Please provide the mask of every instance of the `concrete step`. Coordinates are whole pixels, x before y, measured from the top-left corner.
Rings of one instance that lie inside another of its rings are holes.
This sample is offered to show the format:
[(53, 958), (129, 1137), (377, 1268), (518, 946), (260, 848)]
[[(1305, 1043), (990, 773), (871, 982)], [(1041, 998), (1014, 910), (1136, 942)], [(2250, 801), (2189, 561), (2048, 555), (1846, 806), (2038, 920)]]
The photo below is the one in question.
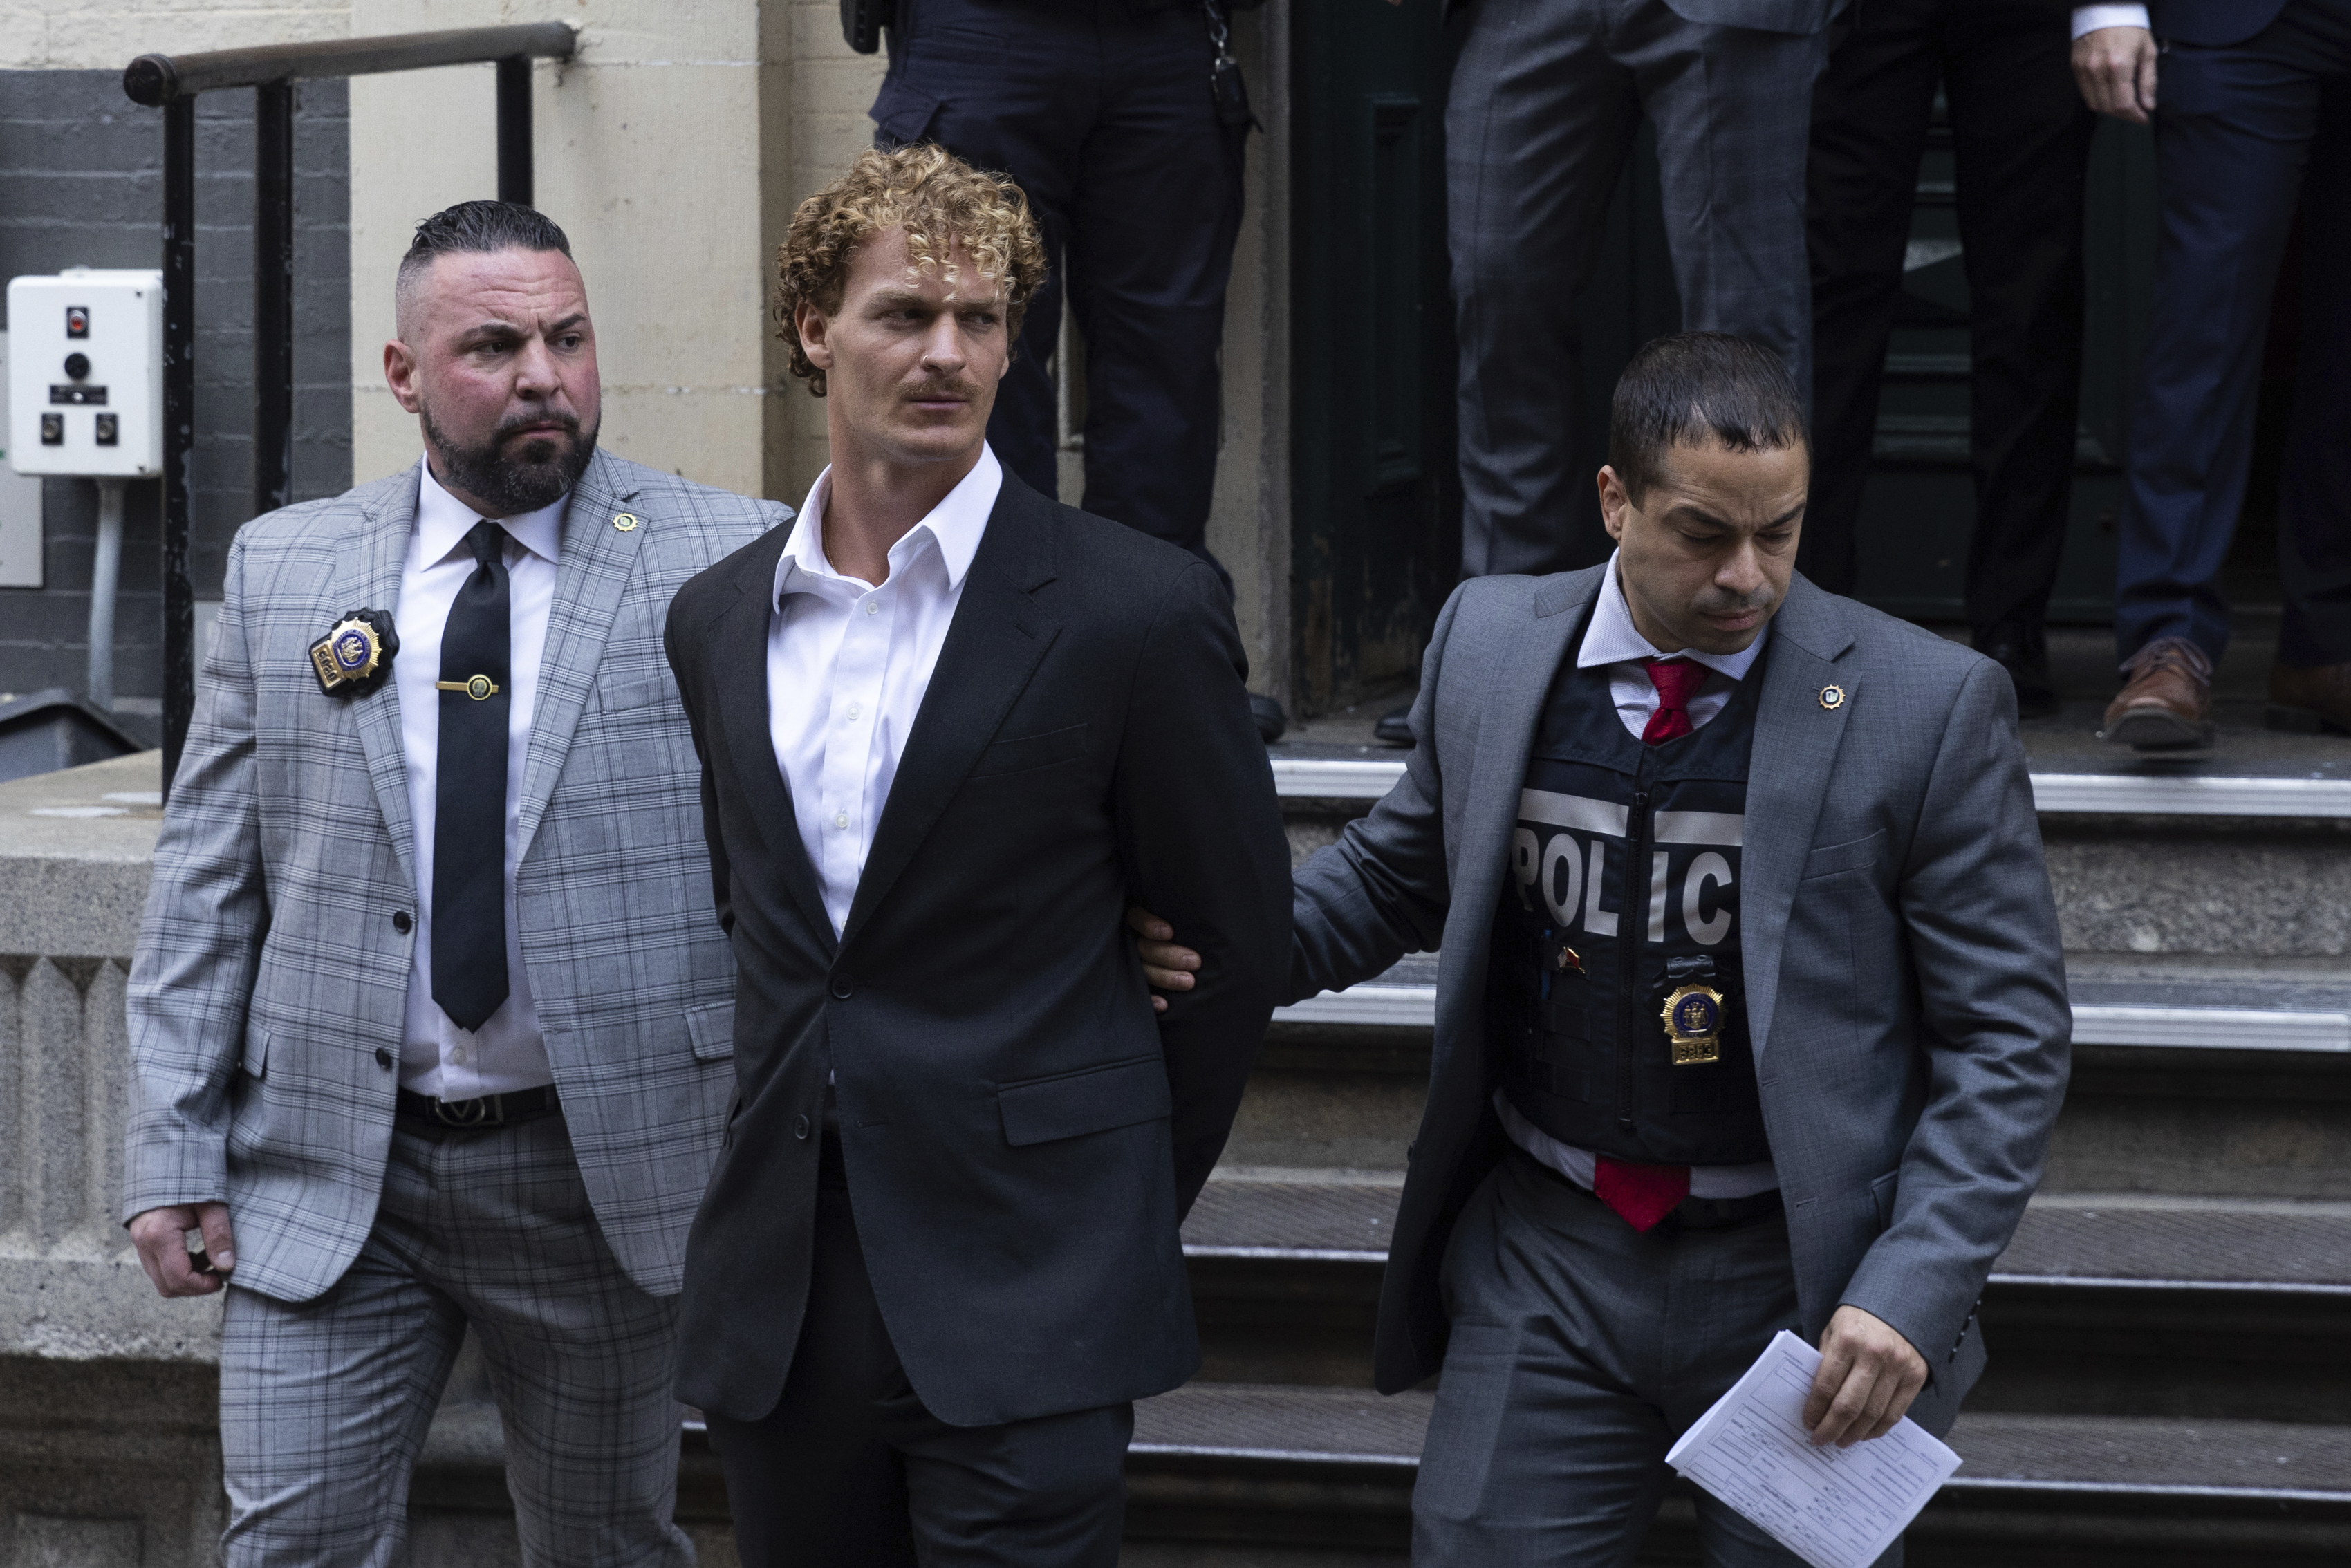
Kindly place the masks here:
[[(2231, 697), (2223, 728), (2223, 757), (2208, 764), (2150, 764), (2095, 740), (2098, 702), (2074, 703), (2062, 717), (2022, 726), (2064, 941), (2069, 951), (2345, 959), (2351, 956), (2351, 740), (2279, 734), (2259, 727), (2259, 703)], [(1342, 738), (1353, 730), (1324, 719), (1302, 739), (1271, 747), (1277, 788), (1283, 795), (1294, 858), (1302, 861), (1387, 792), (1403, 772), (1400, 752)]]
[[(1963, 1413), (1949, 1439), (1966, 1462), (1907, 1534), (1907, 1561), (1922, 1568), (1960, 1564), (2175, 1565), (2342, 1561), (2351, 1551), (2351, 1427), (2224, 1420), (2163, 1422), (2125, 1417)], [(1409, 1544), (1409, 1495), (1433, 1396), (1416, 1390), (1384, 1399), (1353, 1390), (1198, 1383), (1139, 1405), (1130, 1470), (1129, 1537), (1147, 1542), (1192, 1544), (1201, 1564), (1283, 1562), (1267, 1550), (1317, 1548), (1330, 1563), (1400, 1562)], [(1645, 1564), (1695, 1561), (1690, 1493), (1677, 1482), (1641, 1556)]]
[[(2325, 1422), (2351, 1414), (2351, 1203), (2169, 1198), (2059, 1192), (2037, 1197), (1987, 1286), (1980, 1319), (1993, 1361), (1970, 1408), (2050, 1413), (2232, 1417)], [(1204, 1377), (1236, 1383), (1368, 1386), (1372, 1328), (1400, 1181), (1360, 1173), (1259, 1170), (1221, 1173), (1208, 1184), (1185, 1227), (1186, 1248), (1206, 1357)]]
[[(2208, 1196), (2351, 1198), (2351, 966), (2331, 958), (2236, 959), (2218, 955), (2074, 954), (2068, 958), (2076, 1023), (2074, 1079), (2052, 1148), (2045, 1185), (2054, 1189), (2139, 1191)], [(1280, 1010), (1262, 1051), (1225, 1158), (1239, 1166), (1400, 1169), (1425, 1098), (1437, 966), (1434, 955), (1415, 955), (1373, 982)]]

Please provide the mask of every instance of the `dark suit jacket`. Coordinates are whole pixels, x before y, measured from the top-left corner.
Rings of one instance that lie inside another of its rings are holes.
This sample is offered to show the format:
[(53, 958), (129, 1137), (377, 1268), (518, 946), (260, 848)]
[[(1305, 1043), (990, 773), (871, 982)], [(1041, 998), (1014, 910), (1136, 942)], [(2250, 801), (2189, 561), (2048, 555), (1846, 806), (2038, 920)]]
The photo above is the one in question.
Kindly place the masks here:
[[(1984, 658), (1796, 577), (1774, 622), (1759, 702), (1745, 811), (1740, 900), (1744, 995), (1769, 1139), (1783, 1195), (1802, 1327), (1816, 1338), (1838, 1304), (1856, 1304), (1900, 1331), (1927, 1359), (1931, 1379), (1910, 1413), (1928, 1431), (1946, 1431), (1985, 1359), (1973, 1308), (2033, 1188), (2067, 1078), (2071, 1023), (2058, 926), (2007, 677)], [(1376, 1332), (1375, 1383), (1392, 1393), (1439, 1369), (1449, 1333), (1438, 1281), (1454, 1219), (1501, 1152), (1482, 1009), (1489, 935), (1542, 700), (1603, 582), (1599, 568), (1541, 578), (1494, 575), (1466, 582), (1439, 616), (1411, 718), (1416, 743), (1398, 787), (1297, 873), (1294, 998), (1361, 982), (1416, 948), (1440, 953), (1432, 1082), (1394, 1228)]]
[[(876, 1298), (914, 1392), (951, 1425), (986, 1425), (1113, 1404), (1172, 1388), (1196, 1370), (1197, 1345), (1177, 1227), (1221, 1151), (1289, 959), (1289, 854), (1265, 751), (1248, 711), (1238, 631), (1213, 570), (1179, 549), (1041, 497), (1008, 471), (884, 809), (844, 930), (836, 942), (770, 742), (765, 659), (774, 573), (788, 531), (778, 528), (687, 583), (670, 612), (667, 643), (699, 751), (716, 909), (737, 956), (737, 1106), (686, 1250), (680, 1397), (739, 1420), (762, 1418), (780, 1396), (808, 1296), (823, 1101), (831, 1071), (852, 1201)], [(1171, 919), (1203, 950), (1207, 979), (1156, 1019), (1121, 915), (1130, 897)]]
[(2283, 8), (2287, 0), (2150, 0), (2152, 30), (2159, 39), (2210, 47), (2240, 43), (2268, 26)]

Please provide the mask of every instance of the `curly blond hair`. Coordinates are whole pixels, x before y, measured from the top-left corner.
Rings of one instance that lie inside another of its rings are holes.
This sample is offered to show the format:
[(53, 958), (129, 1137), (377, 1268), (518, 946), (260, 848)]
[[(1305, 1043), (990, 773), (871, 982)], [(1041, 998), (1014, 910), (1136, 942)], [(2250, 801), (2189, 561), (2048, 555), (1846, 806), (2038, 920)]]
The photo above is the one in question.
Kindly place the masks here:
[(809, 360), (795, 324), (796, 308), (805, 300), (828, 316), (839, 311), (856, 247), (877, 231), (902, 226), (916, 267), (938, 270), (951, 285), (956, 280), (953, 251), (961, 245), (980, 276), (994, 280), (1004, 292), (1007, 331), (1016, 340), (1027, 306), (1045, 277), (1045, 249), (1024, 193), (1009, 179), (977, 169), (935, 144), (917, 143), (891, 151), (863, 151), (842, 175), (799, 204), (777, 258), (778, 287), (775, 313), (790, 352), (790, 371), (808, 381), (813, 396), (826, 395), (826, 373)]

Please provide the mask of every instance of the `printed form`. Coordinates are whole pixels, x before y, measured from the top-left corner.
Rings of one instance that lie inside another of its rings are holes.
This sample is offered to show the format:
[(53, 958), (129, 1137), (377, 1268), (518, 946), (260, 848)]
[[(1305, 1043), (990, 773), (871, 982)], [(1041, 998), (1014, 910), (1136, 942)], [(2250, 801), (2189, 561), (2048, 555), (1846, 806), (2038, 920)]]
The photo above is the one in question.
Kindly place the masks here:
[(1961, 1462), (1958, 1454), (1906, 1417), (1883, 1437), (1845, 1448), (1813, 1445), (1801, 1416), (1821, 1359), (1819, 1352), (1783, 1330), (1740, 1381), (1675, 1444), (1666, 1458), (1677, 1471), (1739, 1511), (1815, 1568), (1868, 1568), (1891, 1544)]

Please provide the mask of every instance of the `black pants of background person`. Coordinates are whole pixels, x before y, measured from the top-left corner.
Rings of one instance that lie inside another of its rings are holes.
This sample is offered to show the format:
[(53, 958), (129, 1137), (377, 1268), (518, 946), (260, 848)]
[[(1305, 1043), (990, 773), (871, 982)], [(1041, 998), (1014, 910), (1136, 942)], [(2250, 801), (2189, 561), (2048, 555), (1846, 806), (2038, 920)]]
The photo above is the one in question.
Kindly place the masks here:
[(2262, 360), (2276, 275), (2299, 203), (2305, 248), (2302, 335), (2280, 495), (2281, 666), (2309, 670), (2351, 663), (2351, 447), (2342, 434), (2351, 413), (2351, 294), (2343, 287), (2351, 237), (2351, 0), (2291, 0), (2268, 26), (2243, 42), (2210, 47), (2174, 42), (2162, 56), (2155, 130), (2159, 222), (2150, 328), (2133, 412), (2116, 590), (2117, 653), (2124, 660), (2157, 638), (2189, 637), (2218, 664), (2229, 638), (2229, 608), (2220, 582), (2249, 476)]
[(810, 1297), (795, 1356), (778, 1406), (758, 1423), (709, 1416), (710, 1434), (722, 1459), (738, 1551), (746, 1568), (1113, 1568), (1118, 1559), (1124, 1506), (1123, 1459), (1134, 1425), (1129, 1404), (987, 1427), (953, 1427), (929, 1413), (907, 1381), (872, 1291), (836, 1142), (828, 1134), (824, 1149)]
[(1086, 347), (1083, 510), (1131, 526), (1212, 561), (1206, 544), (1220, 421), (1218, 351), (1231, 259), (1242, 212), (1242, 131), (1219, 125), (1209, 89), (1213, 49), (1198, 1), (1138, 0), (902, 0), (888, 75), (872, 112), (883, 147), (930, 139), (976, 166), (1008, 172), (1029, 198), (1049, 251), (1049, 276), (1029, 308), (1012, 368), (1000, 386), (987, 434), (999, 457), (1043, 496), (1058, 493), (1058, 402), (1050, 371), (1065, 292)]
[(2042, 0), (1862, 0), (1833, 24), (1840, 35), (1816, 93), (1807, 191), (1814, 342), (1815, 478), (1800, 547), (1800, 568), (1821, 587), (1849, 595), (1856, 587), (1859, 513), (1871, 455), (1886, 359), (1935, 89), (1945, 89), (1955, 149), (1958, 214), (1970, 304), (1970, 453), (1978, 508), (1966, 579), (1966, 609), (1979, 648), (1991, 648), (2003, 631), (2020, 634), (2027, 658), (2040, 656), (2042, 626), (2064, 545), (2077, 427), (2084, 294), (2082, 247), (2084, 183), (2094, 123), (2069, 68), (2068, 11)]

